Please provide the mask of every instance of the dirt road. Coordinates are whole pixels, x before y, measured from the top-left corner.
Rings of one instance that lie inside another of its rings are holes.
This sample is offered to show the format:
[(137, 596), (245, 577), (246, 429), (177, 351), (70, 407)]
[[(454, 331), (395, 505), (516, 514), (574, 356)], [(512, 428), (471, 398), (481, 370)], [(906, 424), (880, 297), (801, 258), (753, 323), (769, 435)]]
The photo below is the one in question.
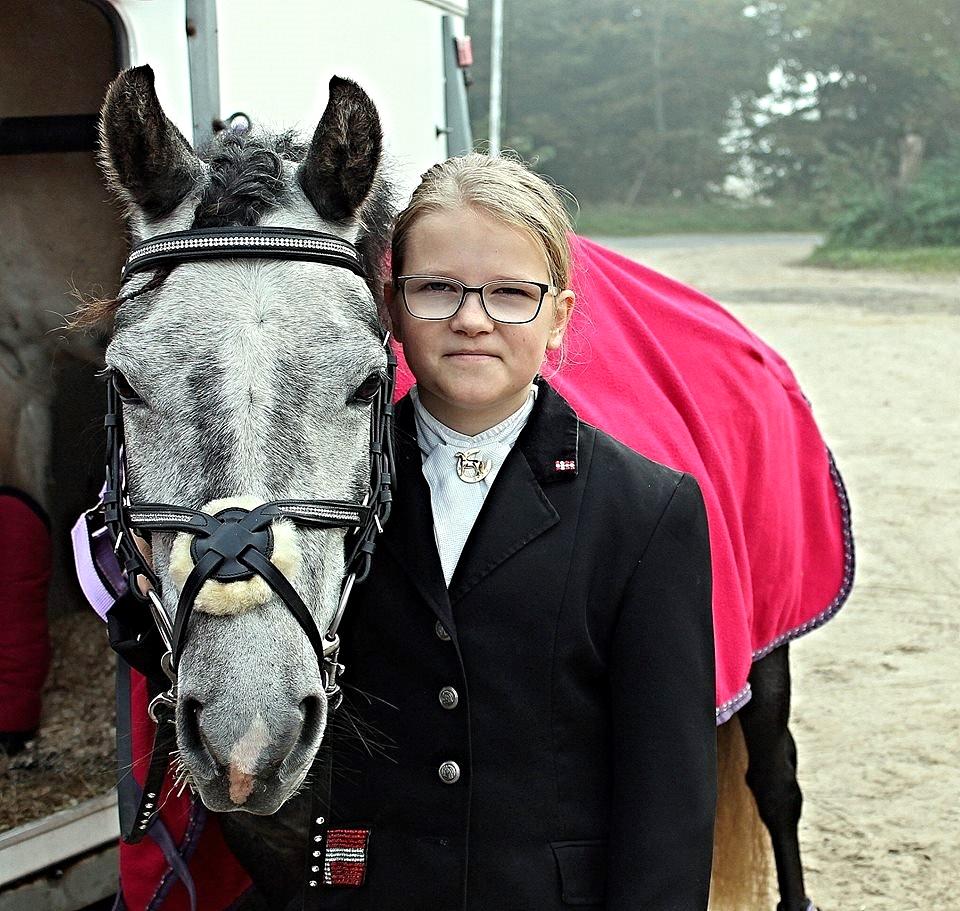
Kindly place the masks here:
[(642, 262), (714, 296), (787, 358), (811, 402), (850, 492), (857, 548), (857, 581), (852, 597), (836, 619), (793, 646), (795, 730), (805, 804), (801, 833), (809, 893), (824, 911), (943, 911), (957, 907), (960, 887), (960, 471), (960, 280), (868, 272), (849, 273), (797, 267), (814, 245), (811, 236), (758, 235), (729, 238), (691, 237), (599, 240)]

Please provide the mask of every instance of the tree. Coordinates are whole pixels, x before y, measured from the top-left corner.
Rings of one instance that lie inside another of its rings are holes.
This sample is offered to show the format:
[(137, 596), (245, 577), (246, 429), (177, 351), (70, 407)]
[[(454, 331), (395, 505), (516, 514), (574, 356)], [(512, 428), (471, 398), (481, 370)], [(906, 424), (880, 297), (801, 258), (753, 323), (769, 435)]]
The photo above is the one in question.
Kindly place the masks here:
[[(731, 112), (766, 90), (768, 70), (773, 66), (764, 29), (757, 17), (744, 16), (744, 0), (591, 0), (509, 0), (505, 3), (504, 88), (504, 145), (531, 157), (554, 178), (586, 200), (638, 201), (678, 195), (701, 198), (721, 185), (732, 164), (731, 153), (720, 145), (731, 124)], [(475, 83), (470, 96), (475, 136), (485, 137), (489, 70), (489, 0), (472, 0), (468, 25), (475, 47)]]
[(920, 149), (928, 156), (946, 155), (960, 129), (960, 0), (778, 0), (761, 0), (752, 12), (765, 29), (779, 62), (779, 82), (771, 99), (755, 99), (749, 113), (750, 126), (740, 147), (764, 187), (772, 193), (810, 193), (823, 178), (825, 164), (832, 154), (865, 154), (879, 148), (891, 177), (908, 164), (906, 156), (914, 156), (912, 171), (918, 171)]

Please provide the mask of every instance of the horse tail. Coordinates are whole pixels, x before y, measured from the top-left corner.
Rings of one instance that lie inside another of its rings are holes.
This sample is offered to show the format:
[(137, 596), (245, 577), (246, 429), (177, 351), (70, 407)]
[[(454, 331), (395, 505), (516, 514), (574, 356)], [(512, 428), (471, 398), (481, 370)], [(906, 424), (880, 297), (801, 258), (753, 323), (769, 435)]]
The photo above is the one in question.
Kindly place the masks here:
[(718, 728), (718, 796), (710, 902), (710, 911), (754, 911), (768, 906), (770, 883), (770, 849), (766, 831), (758, 814), (753, 796), (746, 783), (747, 751), (739, 719), (735, 717)]

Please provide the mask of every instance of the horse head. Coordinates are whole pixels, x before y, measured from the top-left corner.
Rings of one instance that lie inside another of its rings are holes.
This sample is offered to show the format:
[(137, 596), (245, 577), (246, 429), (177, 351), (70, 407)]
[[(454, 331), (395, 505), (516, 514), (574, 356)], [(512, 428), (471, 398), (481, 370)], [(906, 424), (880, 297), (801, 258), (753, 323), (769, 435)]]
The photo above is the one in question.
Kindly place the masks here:
[[(223, 132), (199, 155), (163, 112), (154, 89), (153, 71), (145, 65), (122, 73), (108, 89), (101, 120), (101, 163), (111, 188), (125, 207), (130, 231), (137, 244), (169, 232), (209, 228), (277, 227), (331, 233), (356, 245), (365, 275), (322, 262), (250, 257), (168, 263), (129, 276), (119, 297), (106, 358), (123, 402), (128, 492), (133, 503), (174, 504), (212, 516), (223, 509), (287, 500), (363, 501), (370, 483), (370, 403), (362, 392), (387, 366), (378, 306), (391, 200), (381, 161), (381, 126), (375, 106), (356, 83), (333, 77), (328, 104), (309, 145), (291, 137)], [(175, 713), (179, 759), (204, 802), (212, 810), (271, 814), (302, 786), (326, 727), (329, 708), (318, 656), (291, 610), (260, 577), (236, 581), (206, 580), (196, 597), (178, 667)], [(272, 560), (296, 590), (320, 631), (326, 629), (338, 606), (346, 560), (347, 528), (305, 527), (280, 518), (271, 523)], [(152, 533), (152, 558), (165, 612), (173, 619), (181, 590), (197, 559), (188, 534), (167, 530)]]

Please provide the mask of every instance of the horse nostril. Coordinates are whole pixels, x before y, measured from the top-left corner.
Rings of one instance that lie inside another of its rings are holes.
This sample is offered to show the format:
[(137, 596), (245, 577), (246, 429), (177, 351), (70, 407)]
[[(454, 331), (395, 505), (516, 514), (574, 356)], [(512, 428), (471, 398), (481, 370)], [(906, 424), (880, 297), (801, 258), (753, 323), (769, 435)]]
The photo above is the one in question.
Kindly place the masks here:
[(199, 742), (200, 738), (199, 721), (199, 713), (202, 706), (198, 700), (190, 698), (185, 698), (182, 702), (181, 706), (183, 722), (186, 729), (191, 738)]
[(322, 706), (318, 697), (311, 695), (302, 700), (299, 707), (303, 718), (303, 722), (299, 739), (301, 743), (306, 742), (313, 742), (320, 737), (322, 732), (323, 714)]
[(203, 707), (201, 702), (192, 698), (185, 698), (182, 702), (181, 706), (184, 740), (183, 746), (195, 759), (199, 759), (208, 767), (207, 771), (210, 777), (215, 775), (222, 771), (222, 766), (217, 760), (201, 728), (200, 721), (200, 713)]

